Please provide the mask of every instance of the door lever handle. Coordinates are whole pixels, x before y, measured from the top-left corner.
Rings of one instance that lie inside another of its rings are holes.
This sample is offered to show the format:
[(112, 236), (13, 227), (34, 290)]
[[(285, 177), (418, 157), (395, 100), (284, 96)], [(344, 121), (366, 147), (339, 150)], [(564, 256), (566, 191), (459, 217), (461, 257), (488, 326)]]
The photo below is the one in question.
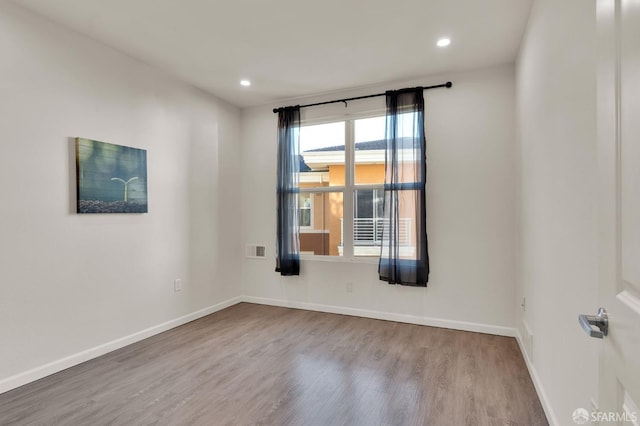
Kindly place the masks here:
[[(606, 310), (604, 308), (600, 308), (596, 316), (582, 314), (578, 315), (579, 323), (587, 334), (591, 337), (597, 338), (601, 339), (608, 334), (608, 318)], [(592, 326), (596, 326), (599, 330), (594, 329)]]

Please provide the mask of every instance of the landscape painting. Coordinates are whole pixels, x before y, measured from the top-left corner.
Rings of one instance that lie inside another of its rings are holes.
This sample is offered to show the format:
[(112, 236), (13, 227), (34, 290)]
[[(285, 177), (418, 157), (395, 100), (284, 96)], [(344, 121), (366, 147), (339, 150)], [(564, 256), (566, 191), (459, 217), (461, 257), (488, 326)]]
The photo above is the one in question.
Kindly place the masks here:
[(146, 150), (111, 144), (88, 139), (76, 138), (77, 206), (77, 213), (148, 213)]

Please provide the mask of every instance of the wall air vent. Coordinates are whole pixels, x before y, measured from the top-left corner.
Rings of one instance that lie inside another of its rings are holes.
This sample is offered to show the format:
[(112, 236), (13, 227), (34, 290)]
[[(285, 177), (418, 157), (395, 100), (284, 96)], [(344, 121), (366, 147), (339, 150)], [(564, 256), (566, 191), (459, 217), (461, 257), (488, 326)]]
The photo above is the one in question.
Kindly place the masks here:
[(246, 258), (255, 259), (262, 259), (266, 258), (266, 246), (264, 245), (250, 244), (252, 245), (247, 245), (246, 248), (245, 254)]

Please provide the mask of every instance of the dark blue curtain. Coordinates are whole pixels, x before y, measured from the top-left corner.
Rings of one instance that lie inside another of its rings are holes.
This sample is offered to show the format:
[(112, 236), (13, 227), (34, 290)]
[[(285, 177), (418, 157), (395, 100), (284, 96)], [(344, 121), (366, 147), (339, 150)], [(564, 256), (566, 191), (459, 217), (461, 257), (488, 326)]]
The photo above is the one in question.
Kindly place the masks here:
[(391, 284), (396, 284), (426, 287), (429, 273), (429, 264), (427, 242), (425, 198), (426, 172), (426, 145), (424, 127), (424, 101), (422, 88), (387, 92), (385, 180), (384, 193), (384, 222), (381, 254), (379, 264), (379, 278)]
[(300, 107), (288, 107), (279, 111), (278, 124), (277, 199), (277, 230), (276, 253), (276, 271), (286, 276), (293, 275), (299, 275), (300, 262), (299, 225), (298, 207), (299, 197), (299, 159)]

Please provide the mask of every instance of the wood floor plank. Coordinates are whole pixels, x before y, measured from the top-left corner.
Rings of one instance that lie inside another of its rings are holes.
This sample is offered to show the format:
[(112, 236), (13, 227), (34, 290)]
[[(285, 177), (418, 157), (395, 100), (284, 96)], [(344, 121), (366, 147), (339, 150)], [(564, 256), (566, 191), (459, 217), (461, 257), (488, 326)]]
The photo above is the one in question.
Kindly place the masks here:
[(55, 425), (68, 426), (99, 425), (410, 425), (512, 425), (535, 426), (548, 424), (515, 339), (490, 335), (308, 311), (242, 303), (11, 391), (0, 395), (0, 425)]

